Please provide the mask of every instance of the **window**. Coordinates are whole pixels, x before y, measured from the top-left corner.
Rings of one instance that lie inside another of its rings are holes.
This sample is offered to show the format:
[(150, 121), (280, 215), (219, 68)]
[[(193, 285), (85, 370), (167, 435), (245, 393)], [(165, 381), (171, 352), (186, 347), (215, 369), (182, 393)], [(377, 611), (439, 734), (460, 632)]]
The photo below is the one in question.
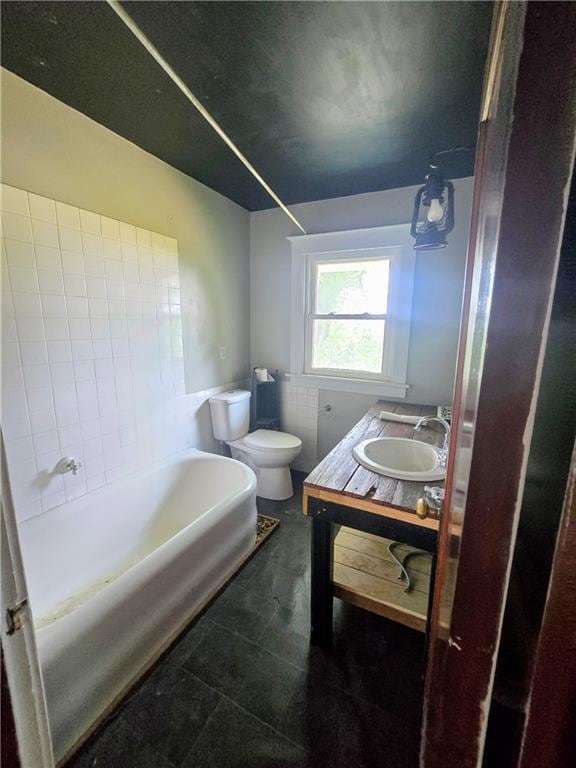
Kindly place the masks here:
[[(412, 294), (414, 255), (408, 239), (408, 227), (402, 226), (320, 235), (309, 235), (290, 238), (292, 249), (292, 271), (291, 378), (300, 383), (325, 389), (336, 389), (404, 397), (407, 387), (406, 377)], [(383, 244), (376, 247), (370, 245), (375, 241)], [(329, 245), (340, 247), (328, 250)]]
[(390, 263), (388, 258), (352, 258), (345, 254), (342, 258), (311, 260), (310, 291), (307, 312), (307, 333), (306, 344), (307, 360), (306, 371), (329, 375), (336, 372), (346, 375), (367, 378), (382, 378), (388, 375), (385, 347)]

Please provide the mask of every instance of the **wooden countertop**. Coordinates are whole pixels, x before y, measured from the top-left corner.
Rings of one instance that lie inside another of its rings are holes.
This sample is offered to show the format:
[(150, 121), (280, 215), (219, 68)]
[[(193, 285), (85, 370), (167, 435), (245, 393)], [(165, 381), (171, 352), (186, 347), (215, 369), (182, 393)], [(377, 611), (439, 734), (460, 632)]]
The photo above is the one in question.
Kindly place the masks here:
[[(413, 426), (401, 423), (384, 421), (379, 418), (379, 413), (384, 410), (406, 415), (435, 415), (436, 411), (433, 407), (378, 401), (307, 477), (304, 483), (305, 496), (311, 496), (373, 512), (387, 515), (428, 527), (437, 528), (439, 523), (433, 512), (424, 521), (417, 518), (415, 512), (417, 500), (424, 495), (425, 482), (403, 481), (377, 474), (361, 466), (354, 457), (352, 451), (353, 447), (363, 440), (383, 436), (413, 438), (438, 446), (442, 444), (444, 432), (434, 427), (427, 427), (416, 433)], [(433, 483), (442, 487), (443, 482)]]

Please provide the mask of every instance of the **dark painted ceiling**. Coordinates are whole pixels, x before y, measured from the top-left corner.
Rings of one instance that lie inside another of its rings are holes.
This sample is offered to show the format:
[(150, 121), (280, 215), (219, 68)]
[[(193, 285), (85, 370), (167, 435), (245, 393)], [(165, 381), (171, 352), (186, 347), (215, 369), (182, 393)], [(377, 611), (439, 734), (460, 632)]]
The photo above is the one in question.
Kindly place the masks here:
[[(286, 204), (412, 185), (422, 181), (430, 154), (451, 146), (474, 143), (492, 7), (488, 2), (127, 2), (124, 6), (158, 49)], [(2, 7), (2, 65), (122, 136), (252, 211), (275, 206), (272, 200), (191, 105), (105, 2), (3, 2)], [(473, 154), (463, 153), (445, 158), (445, 172), (453, 178), (472, 174)]]

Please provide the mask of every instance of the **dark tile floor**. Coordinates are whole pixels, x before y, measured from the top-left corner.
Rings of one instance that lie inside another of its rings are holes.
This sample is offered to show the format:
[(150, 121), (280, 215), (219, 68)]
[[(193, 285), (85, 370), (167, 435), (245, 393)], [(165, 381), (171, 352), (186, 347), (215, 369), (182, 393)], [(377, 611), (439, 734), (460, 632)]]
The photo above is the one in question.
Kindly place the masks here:
[(321, 768), (415, 768), (418, 763), (424, 636), (336, 600), (334, 651), (327, 653), (309, 645), (310, 524), (301, 511), (300, 491), (288, 502), (259, 501), (259, 511), (282, 520), (279, 529), (201, 617), (195, 622), (100, 732), (69, 764), (69, 768)]

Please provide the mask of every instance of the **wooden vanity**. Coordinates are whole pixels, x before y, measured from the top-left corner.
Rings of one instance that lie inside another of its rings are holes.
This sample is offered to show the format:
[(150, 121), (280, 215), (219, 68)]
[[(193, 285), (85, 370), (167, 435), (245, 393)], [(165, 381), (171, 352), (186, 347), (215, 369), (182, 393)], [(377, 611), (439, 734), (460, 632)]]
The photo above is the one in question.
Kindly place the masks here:
[[(435, 408), (378, 401), (304, 480), (303, 511), (312, 518), (313, 534), (312, 559), (312, 642), (329, 647), (332, 633), (332, 605), (334, 596), (424, 632), (430, 608), (433, 586), (437, 533), (439, 525), (438, 513), (420, 506), (417, 514), (417, 503), (424, 495), (425, 483), (398, 480), (377, 474), (361, 466), (353, 456), (352, 449), (363, 440), (381, 437), (413, 438), (438, 446), (442, 445), (443, 433), (435, 428), (427, 427), (416, 433), (413, 425), (381, 420), (379, 415), (382, 410), (404, 415), (422, 416), (435, 414)], [(414, 583), (413, 591), (404, 593), (405, 583), (399, 579), (400, 570), (388, 553), (389, 541), (401, 542), (396, 554), (401, 558), (413, 548), (431, 553), (432, 557), (413, 555), (410, 559), (410, 570)], [(436, 481), (430, 485), (443, 485)]]

